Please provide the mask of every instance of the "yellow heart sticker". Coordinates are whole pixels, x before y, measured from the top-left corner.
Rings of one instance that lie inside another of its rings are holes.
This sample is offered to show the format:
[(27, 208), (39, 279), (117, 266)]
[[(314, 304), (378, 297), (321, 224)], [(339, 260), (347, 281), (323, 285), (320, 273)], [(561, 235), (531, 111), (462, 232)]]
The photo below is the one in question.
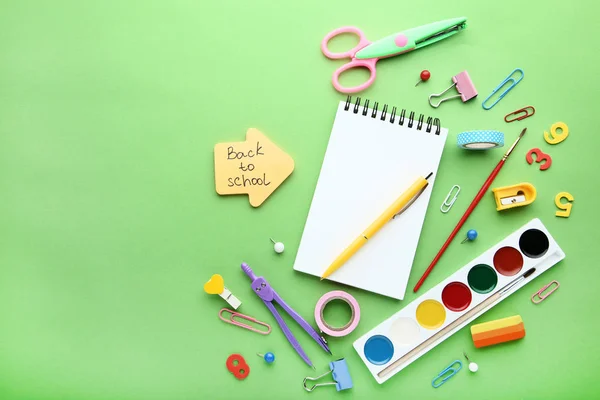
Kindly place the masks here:
[(211, 294), (219, 294), (223, 293), (224, 289), (224, 281), (221, 275), (217, 274), (214, 274), (210, 279), (204, 286), (204, 289), (206, 293)]

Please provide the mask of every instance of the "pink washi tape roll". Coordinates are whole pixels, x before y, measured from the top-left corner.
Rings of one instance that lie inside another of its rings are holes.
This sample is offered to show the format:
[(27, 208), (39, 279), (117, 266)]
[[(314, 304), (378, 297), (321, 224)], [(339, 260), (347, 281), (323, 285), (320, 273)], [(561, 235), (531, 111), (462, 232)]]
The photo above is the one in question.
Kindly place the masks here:
[[(341, 337), (350, 334), (357, 326), (360, 320), (360, 308), (358, 302), (353, 296), (346, 292), (337, 290), (326, 293), (319, 299), (316, 305), (314, 314), (316, 322), (321, 332), (333, 337)], [(324, 320), (323, 312), (327, 304), (334, 300), (341, 300), (347, 303), (351, 309), (351, 316), (350, 321), (341, 327), (333, 327)]]

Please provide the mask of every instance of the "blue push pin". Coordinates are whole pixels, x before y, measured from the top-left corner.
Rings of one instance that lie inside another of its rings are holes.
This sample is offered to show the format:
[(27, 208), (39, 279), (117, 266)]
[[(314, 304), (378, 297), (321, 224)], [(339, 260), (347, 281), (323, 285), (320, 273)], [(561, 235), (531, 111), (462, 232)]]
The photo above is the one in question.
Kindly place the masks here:
[(275, 357), (273, 353), (271, 352), (267, 352), (267, 353), (263, 355), (264, 354), (257, 353), (257, 356), (262, 357), (263, 357), (265, 361), (269, 364), (273, 363), (275, 361)]
[(461, 242), (461, 244), (465, 243), (467, 241), (472, 241), (476, 239), (478, 235), (477, 231), (473, 229), (472, 229), (468, 231), (467, 234), (466, 238)]

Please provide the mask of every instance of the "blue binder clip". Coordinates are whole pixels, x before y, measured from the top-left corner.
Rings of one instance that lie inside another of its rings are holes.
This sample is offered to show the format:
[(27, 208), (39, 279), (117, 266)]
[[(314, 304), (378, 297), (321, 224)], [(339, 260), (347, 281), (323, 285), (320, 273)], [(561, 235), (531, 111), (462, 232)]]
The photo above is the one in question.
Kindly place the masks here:
[[(462, 368), (462, 364), (460, 360), (456, 360), (446, 368), (437, 376), (432, 380), (432, 385), (435, 389), (439, 387), (452, 377)], [(458, 367), (454, 366), (458, 365)], [(450, 374), (446, 373), (450, 372)]]
[[(315, 378), (309, 377), (304, 378), (303, 385), (304, 389), (311, 392), (318, 386), (335, 385), (338, 392), (339, 391), (353, 388), (353, 383), (349, 373), (348, 367), (345, 359), (341, 359), (329, 363), (330, 371), (327, 372)], [(331, 382), (314, 384), (312, 387), (306, 387), (306, 381), (309, 380), (316, 381), (321, 378), (331, 373), (335, 382)]]
[[(494, 106), (511, 90), (523, 79), (524, 73), (522, 69), (518, 68), (512, 71), (510, 75), (497, 86), (487, 98), (483, 101), (482, 106), (485, 110), (490, 110)], [(486, 105), (486, 102), (498, 91), (508, 82), (511, 82), (511, 85), (503, 91), (497, 99), (490, 105)], [(512, 76), (517, 72), (520, 73), (520, 77), (517, 78)]]

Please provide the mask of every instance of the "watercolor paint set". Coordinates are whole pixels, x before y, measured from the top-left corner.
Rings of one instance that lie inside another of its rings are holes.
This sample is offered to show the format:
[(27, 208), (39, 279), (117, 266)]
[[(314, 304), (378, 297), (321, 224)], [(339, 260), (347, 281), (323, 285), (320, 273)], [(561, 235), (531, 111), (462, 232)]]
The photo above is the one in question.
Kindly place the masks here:
[(381, 384), (511, 294), (565, 258), (564, 253), (539, 219), (534, 219), (491, 248), (354, 342), (355, 349), (377, 382)]

